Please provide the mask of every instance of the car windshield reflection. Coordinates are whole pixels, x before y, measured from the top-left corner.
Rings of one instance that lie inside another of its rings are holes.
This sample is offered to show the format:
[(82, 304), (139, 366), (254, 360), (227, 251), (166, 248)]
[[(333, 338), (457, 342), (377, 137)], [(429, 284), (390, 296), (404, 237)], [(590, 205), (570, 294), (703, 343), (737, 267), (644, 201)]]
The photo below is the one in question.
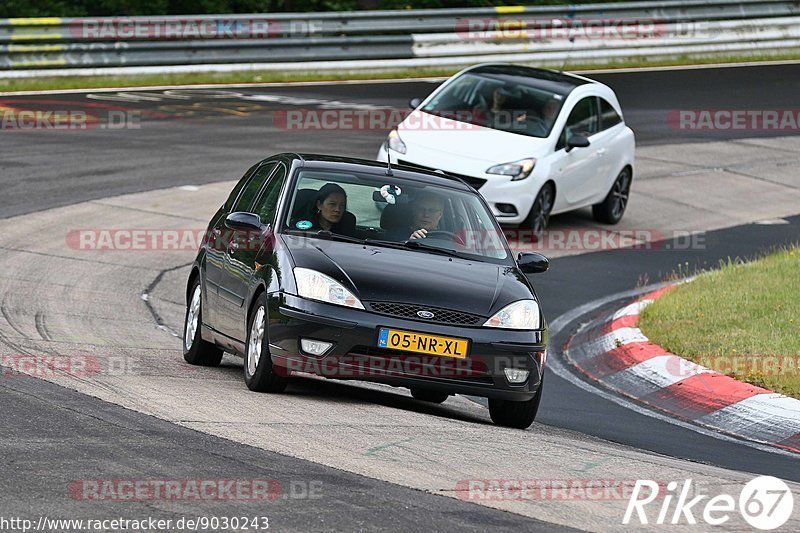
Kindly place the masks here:
[(315, 170), (301, 170), (295, 183), (295, 189), (291, 193), (290, 207), (284, 223), (284, 233), (381, 246), (391, 246), (458, 257), (478, 257), (485, 260), (507, 263), (511, 256), (504, 238), (492, 216), (476, 194), (433, 184), (425, 184), (392, 176), (361, 175)]
[(535, 87), (516, 84), (489, 76), (472, 73), (466, 73), (453, 80), (420, 109), (424, 112), (462, 122), (522, 135), (542, 138), (547, 137), (552, 129), (563, 103), (563, 95)]

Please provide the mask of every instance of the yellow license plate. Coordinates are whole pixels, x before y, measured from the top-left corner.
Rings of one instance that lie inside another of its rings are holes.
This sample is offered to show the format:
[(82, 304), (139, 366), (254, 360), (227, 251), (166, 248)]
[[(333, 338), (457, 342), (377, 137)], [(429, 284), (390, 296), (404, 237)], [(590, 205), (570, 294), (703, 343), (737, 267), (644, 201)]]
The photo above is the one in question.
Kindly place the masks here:
[(380, 328), (378, 342), (379, 347), (419, 353), (460, 358), (466, 358), (468, 351), (469, 341), (465, 339), (452, 338), (386, 328)]

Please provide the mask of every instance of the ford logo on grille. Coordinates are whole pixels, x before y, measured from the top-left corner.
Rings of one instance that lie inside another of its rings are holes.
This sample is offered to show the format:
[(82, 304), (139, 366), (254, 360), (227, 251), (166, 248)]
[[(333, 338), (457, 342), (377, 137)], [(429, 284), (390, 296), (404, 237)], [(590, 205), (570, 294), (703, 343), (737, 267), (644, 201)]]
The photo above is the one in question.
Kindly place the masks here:
[(426, 310), (420, 310), (416, 313), (418, 317), (425, 319), (430, 319), (434, 318), (435, 314), (431, 312)]

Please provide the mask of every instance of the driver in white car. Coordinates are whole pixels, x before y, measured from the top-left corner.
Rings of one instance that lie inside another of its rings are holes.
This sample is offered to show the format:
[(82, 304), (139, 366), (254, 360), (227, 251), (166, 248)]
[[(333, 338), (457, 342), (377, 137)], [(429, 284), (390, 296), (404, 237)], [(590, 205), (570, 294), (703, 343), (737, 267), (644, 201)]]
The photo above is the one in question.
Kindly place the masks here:
[(536, 116), (529, 127), (531, 132), (539, 136), (546, 136), (549, 132), (553, 123), (556, 119), (560, 106), (559, 100), (553, 99), (548, 99), (542, 106), (540, 116)]

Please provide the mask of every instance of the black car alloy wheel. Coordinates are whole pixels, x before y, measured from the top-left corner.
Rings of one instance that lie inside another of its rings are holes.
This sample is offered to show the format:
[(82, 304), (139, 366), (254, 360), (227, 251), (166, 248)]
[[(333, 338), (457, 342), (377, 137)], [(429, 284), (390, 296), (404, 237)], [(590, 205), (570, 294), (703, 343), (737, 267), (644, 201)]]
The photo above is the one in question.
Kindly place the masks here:
[(214, 344), (203, 340), (201, 336), (202, 314), (202, 293), (199, 275), (189, 291), (184, 325), (183, 348), (184, 359), (191, 364), (205, 366), (215, 366), (219, 365), (223, 356), (223, 351)]
[(270, 356), (267, 321), (267, 300), (266, 295), (262, 293), (256, 300), (249, 317), (244, 367), (245, 382), (249, 389), (258, 392), (282, 392), (287, 384), (287, 378), (277, 375), (274, 370)]

